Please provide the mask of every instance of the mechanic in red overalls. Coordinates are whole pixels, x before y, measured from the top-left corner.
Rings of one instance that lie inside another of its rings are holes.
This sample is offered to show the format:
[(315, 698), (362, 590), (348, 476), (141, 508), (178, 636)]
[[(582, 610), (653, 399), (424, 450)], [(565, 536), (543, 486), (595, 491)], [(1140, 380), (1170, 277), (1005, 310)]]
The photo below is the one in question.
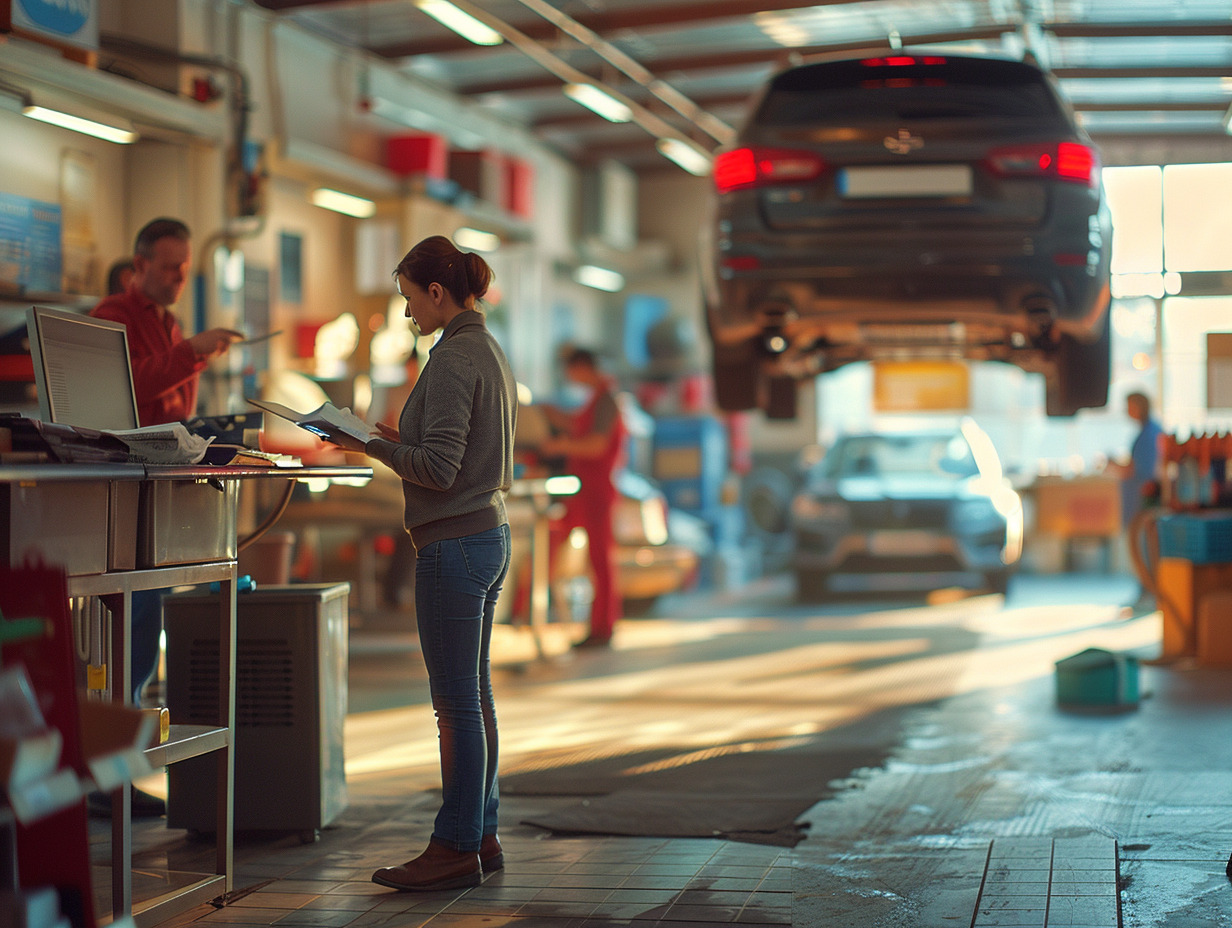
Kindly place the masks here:
[(590, 389), (590, 398), (574, 413), (551, 408), (549, 415), (552, 422), (563, 433), (547, 440), (539, 450), (544, 458), (565, 457), (565, 472), (579, 477), (581, 486), (578, 494), (566, 499), (564, 515), (551, 526), (549, 549), (554, 553), (575, 526), (586, 530), (594, 585), (589, 634), (576, 647), (609, 647), (621, 609), (621, 598), (615, 582), (615, 549), (613, 533), (613, 516), (617, 498), (614, 476), (623, 462), (626, 432), (614, 391), (614, 382), (601, 369), (594, 353), (584, 348), (572, 347), (563, 356), (565, 374), (568, 380)]

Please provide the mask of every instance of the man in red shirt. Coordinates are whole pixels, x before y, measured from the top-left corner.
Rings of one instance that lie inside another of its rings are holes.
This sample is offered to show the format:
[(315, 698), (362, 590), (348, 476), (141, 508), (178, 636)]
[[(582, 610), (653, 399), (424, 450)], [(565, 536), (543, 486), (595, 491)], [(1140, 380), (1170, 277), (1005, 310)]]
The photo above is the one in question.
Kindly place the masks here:
[[(190, 235), (185, 223), (161, 217), (143, 227), (136, 238), (131, 277), (127, 289), (104, 298), (89, 315), (125, 324), (140, 426), (148, 426), (180, 421), (196, 414), (199, 373), (243, 335), (228, 329), (215, 328), (186, 339), (169, 307), (178, 302), (187, 281), (191, 260)], [(133, 705), (141, 704), (141, 692), (157, 666), (162, 623), (160, 590), (134, 592), (131, 603), (131, 676)], [(156, 816), (164, 813), (164, 801), (134, 788), (132, 808), (133, 816)], [(110, 798), (92, 793), (90, 810), (104, 815), (110, 812)]]
[(95, 317), (125, 323), (141, 427), (185, 420), (196, 414), (199, 375), (209, 361), (227, 351), (231, 344), (243, 338), (240, 333), (224, 328), (211, 329), (186, 338), (169, 307), (177, 303), (187, 282), (191, 259), (190, 233), (184, 222), (160, 217), (145, 225), (136, 238), (132, 278), (126, 291), (106, 297), (90, 314)]
[(567, 379), (589, 390), (589, 400), (579, 409), (570, 413), (551, 407), (547, 408), (552, 424), (563, 433), (546, 440), (538, 450), (543, 458), (566, 457), (565, 470), (580, 478), (580, 491), (565, 501), (563, 516), (551, 525), (550, 550), (555, 552), (574, 527), (585, 528), (594, 583), (594, 598), (591, 606), (590, 633), (575, 646), (585, 648), (610, 647), (614, 629), (621, 613), (621, 599), (616, 580), (616, 558), (613, 518), (618, 496), (614, 478), (623, 463), (626, 431), (615, 394), (614, 382), (601, 369), (596, 355), (587, 349), (574, 347), (567, 350), (563, 360)]

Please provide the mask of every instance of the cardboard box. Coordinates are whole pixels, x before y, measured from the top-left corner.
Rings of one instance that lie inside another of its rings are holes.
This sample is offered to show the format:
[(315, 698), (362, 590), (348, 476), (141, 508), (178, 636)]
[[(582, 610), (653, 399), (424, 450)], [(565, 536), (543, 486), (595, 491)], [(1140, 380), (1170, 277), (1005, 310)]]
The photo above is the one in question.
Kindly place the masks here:
[(1122, 532), (1120, 482), (1116, 477), (1103, 475), (1068, 479), (1041, 476), (1033, 485), (1036, 507), (1036, 530), (1064, 538), (1083, 537), (1117, 537)]
[(1200, 640), (1200, 629), (1196, 627), (1200, 604), (1214, 594), (1232, 590), (1232, 564), (1197, 564), (1182, 558), (1161, 557), (1155, 569), (1155, 583), (1160, 593), (1159, 604), (1163, 616), (1162, 653), (1164, 657), (1196, 656)]
[(1197, 626), (1197, 661), (1201, 666), (1232, 668), (1232, 590), (1222, 589), (1209, 592), (1200, 598), (1198, 605)]

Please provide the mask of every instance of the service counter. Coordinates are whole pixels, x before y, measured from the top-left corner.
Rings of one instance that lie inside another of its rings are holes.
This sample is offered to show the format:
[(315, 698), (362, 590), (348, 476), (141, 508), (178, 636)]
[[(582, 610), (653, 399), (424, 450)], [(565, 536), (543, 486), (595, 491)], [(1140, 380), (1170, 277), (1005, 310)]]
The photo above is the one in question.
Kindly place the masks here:
[[(182, 911), (233, 890), (233, 810), (236, 640), (235, 611), (236, 560), (239, 550), (273, 525), (286, 506), (296, 482), (309, 479), (354, 481), (372, 476), (370, 467), (340, 466), (287, 467), (45, 463), (0, 465), (0, 560), (16, 568), (31, 559), (65, 567), (70, 598), (97, 598), (110, 614), (103, 679), (91, 681), (97, 697), (125, 704), (131, 703), (131, 602), (133, 592), (185, 585), (218, 583), (219, 682), (217, 719), (212, 725), (172, 726), (169, 739), (145, 753), (154, 768), (210, 753), (217, 761), (216, 850), (214, 873), (201, 874), (154, 899), (133, 900), (132, 884), (131, 796), (126, 788), (113, 793), (111, 857), (111, 918), (131, 915), (139, 926), (155, 925)], [(278, 507), (243, 540), (237, 532), (240, 481), (274, 481), (285, 484)]]

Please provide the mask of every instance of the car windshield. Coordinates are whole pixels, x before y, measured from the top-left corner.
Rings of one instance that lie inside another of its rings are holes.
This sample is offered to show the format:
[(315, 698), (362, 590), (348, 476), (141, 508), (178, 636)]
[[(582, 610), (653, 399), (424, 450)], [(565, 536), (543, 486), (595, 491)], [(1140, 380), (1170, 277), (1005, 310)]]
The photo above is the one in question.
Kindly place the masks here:
[(891, 121), (990, 119), (1037, 120), (1056, 121), (1064, 117), (1055, 97), (1038, 72), (1014, 62), (954, 60), (939, 64), (873, 68), (858, 62), (840, 62), (800, 67), (779, 76), (772, 84), (753, 121), (762, 126), (791, 126), (804, 124), (845, 125)]
[(978, 468), (970, 446), (961, 435), (874, 435), (870, 436), (853, 436), (840, 440), (820, 463), (821, 476), (831, 479), (859, 476), (879, 477), (918, 476), (943, 477), (957, 480), (977, 475)]

